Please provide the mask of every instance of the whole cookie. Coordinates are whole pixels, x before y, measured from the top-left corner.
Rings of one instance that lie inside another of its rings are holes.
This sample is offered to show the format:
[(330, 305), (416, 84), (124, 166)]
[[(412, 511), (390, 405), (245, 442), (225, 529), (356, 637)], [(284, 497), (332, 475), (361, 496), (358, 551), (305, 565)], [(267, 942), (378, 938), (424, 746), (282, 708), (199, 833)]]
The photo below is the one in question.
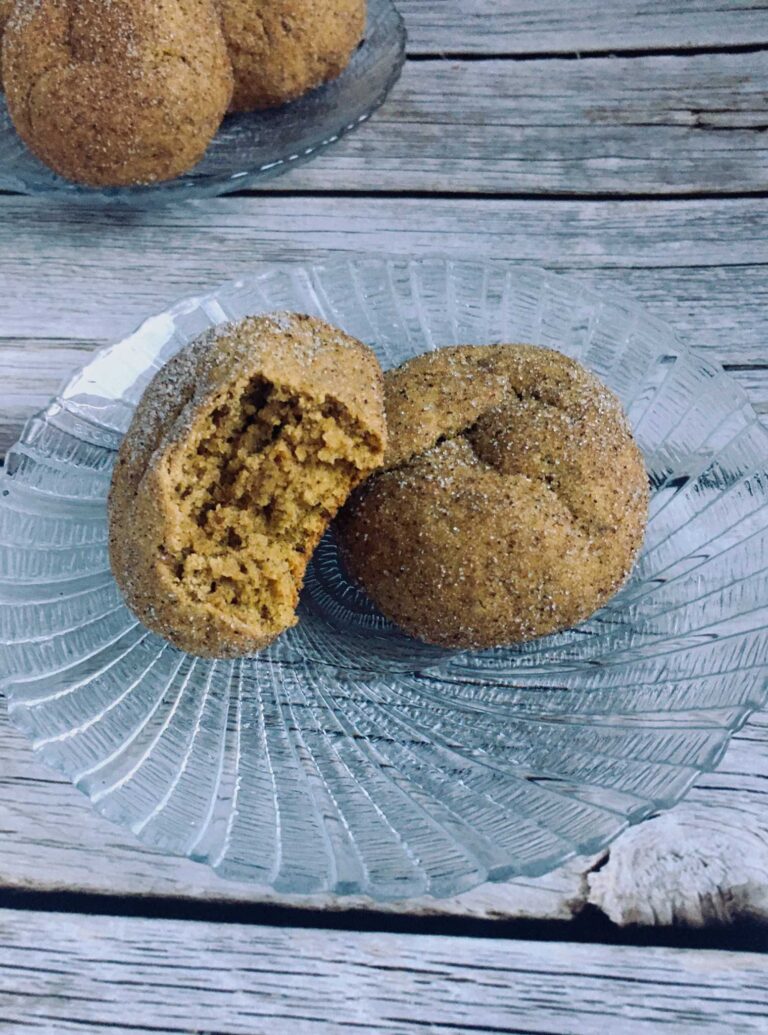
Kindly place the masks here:
[(346, 67), (365, 30), (366, 18), (366, 0), (217, 0), (235, 78), (235, 88), (231, 106), (232, 111), (247, 111), (281, 105), (338, 76)]
[(279, 313), (212, 330), (171, 359), (148, 386), (139, 404), (116, 461), (109, 499), (109, 548), (113, 573), (130, 608), (144, 624), (187, 652), (208, 657), (235, 657), (258, 651), (296, 621), (295, 609), (307, 562), (327, 525), (354, 487), (383, 460), (386, 436), (380, 367), (369, 348), (318, 319)]
[(63, 177), (92, 186), (122, 186), (170, 179), (184, 172), (199, 161), (218, 128), (232, 96), (232, 70), (213, 0), (56, 0), (18, 3), (10, 14), (3, 41), (3, 73), (9, 111), (18, 132), (33, 153)]
[(603, 605), (627, 578), (642, 542), (647, 518), (648, 482), (643, 462), (617, 398), (588, 371), (559, 352), (527, 345), (447, 348), (422, 355), (385, 375), (385, 396), (390, 442), (383, 469), (373, 475), (349, 502), (338, 519), (338, 535), (348, 568), (386, 616), (413, 636), (448, 648), (483, 648), (523, 641), (575, 625)]

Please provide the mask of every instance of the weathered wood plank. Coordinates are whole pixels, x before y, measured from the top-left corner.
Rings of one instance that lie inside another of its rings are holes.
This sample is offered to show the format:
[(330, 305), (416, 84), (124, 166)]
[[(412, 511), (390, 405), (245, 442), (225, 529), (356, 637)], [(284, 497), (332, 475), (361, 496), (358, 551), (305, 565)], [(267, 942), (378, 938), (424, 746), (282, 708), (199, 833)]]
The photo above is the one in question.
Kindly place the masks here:
[[(82, 208), (57, 208), (28, 199), (4, 198), (0, 201), (0, 449), (8, 448), (24, 418), (42, 406), (68, 373), (83, 363), (89, 349), (129, 332), (138, 321), (182, 295), (208, 289), (224, 279), (246, 275), (259, 260), (299, 261), (322, 257), (335, 250), (422, 254), (477, 255), (545, 266), (574, 274), (599, 286), (626, 290), (675, 327), (688, 344), (724, 363), (768, 364), (765, 331), (768, 315), (768, 207), (758, 199), (646, 202), (511, 201), (498, 199), (381, 199), (274, 196), (226, 199), (141, 214), (94, 213)], [(753, 399), (762, 404), (758, 379)]]
[(768, 363), (761, 368), (745, 369), (730, 369), (729, 373), (742, 387), (746, 392), (753, 406), (764, 422), (768, 423)]
[(431, 192), (499, 194), (664, 194), (693, 193), (730, 194), (768, 190), (768, 49), (758, 52), (572, 60), (421, 61), (408, 63), (389, 100), (361, 131), (350, 135), (316, 160), (264, 185), (266, 192), (291, 190), (375, 192)]
[(315, 160), (263, 186), (265, 190), (348, 190), (358, 192), (436, 191), (493, 194), (673, 194), (699, 192), (730, 194), (768, 190), (768, 49), (754, 52), (575, 60), (410, 61), (387, 102), (360, 132), (352, 134)]
[(731, 194), (768, 189), (768, 52), (759, 52), (578, 60), (410, 61), (387, 103), (360, 132), (349, 136), (320, 158), (272, 182), (266, 190), (421, 191), (554, 194), (700, 193)]
[(28, 417), (45, 407), (67, 378), (87, 361), (90, 353), (97, 347), (97, 343), (79, 343), (24, 340), (0, 340), (0, 457), (4, 454), (12, 443), (18, 438), (20, 429)]
[(105, 821), (67, 781), (38, 763), (26, 742), (3, 719), (0, 723), (0, 835), (4, 841), (0, 861), (0, 887), (199, 899), (260, 902), (338, 910), (363, 906), (386, 912), (477, 917), (568, 920), (578, 915), (588, 901), (621, 926), (631, 924), (696, 926), (745, 918), (768, 920), (768, 815), (765, 808), (765, 788), (768, 777), (768, 712), (758, 713), (734, 738), (717, 772), (701, 776), (685, 801), (669, 813), (629, 830), (614, 843), (606, 857), (582, 857), (543, 877), (481, 887), (449, 900), (420, 899), (377, 906), (362, 898), (336, 899), (324, 896), (296, 897), (276, 896), (254, 885), (222, 881), (201, 864), (170, 858), (139, 844), (130, 833)]
[[(306, 261), (339, 251), (385, 254), (476, 256), (588, 274), (605, 285), (632, 289), (637, 275), (647, 299), (683, 309), (689, 326), (698, 328), (703, 343), (730, 326), (734, 344), (768, 300), (764, 265), (768, 264), (768, 206), (759, 198), (682, 201), (555, 201), (551, 200), (368, 198), (261, 196), (228, 198), (142, 213), (93, 212), (79, 207), (55, 207), (30, 199), (7, 197), (0, 199), (0, 332), (3, 336), (98, 340), (123, 334), (141, 317), (185, 292), (206, 289), (226, 279), (245, 275), (261, 260)], [(763, 332), (721, 357), (734, 362), (765, 359)], [(725, 295), (728, 310), (713, 327), (709, 305), (718, 310)]]
[(139, 320), (183, 294), (208, 289), (223, 280), (247, 275), (260, 260), (303, 261), (320, 258), (332, 251), (477, 256), (538, 265), (581, 275), (603, 287), (624, 287), (678, 327), (693, 344), (728, 362), (759, 362), (766, 359), (764, 328), (768, 293), (768, 206), (758, 199), (723, 199), (714, 201), (616, 202), (516, 201), (492, 199), (381, 199), (277, 196), (224, 199), (138, 214), (93, 213), (77, 207), (56, 208), (27, 199), (4, 198), (0, 204), (0, 333), (5, 338), (39, 338), (75, 341), (112, 339), (129, 331)]
[[(610, 849), (606, 864), (588, 875), (588, 900), (621, 926), (636, 924), (656, 926), (684, 925), (692, 928), (753, 918), (768, 923), (768, 811), (765, 806), (768, 771), (768, 712), (754, 715), (748, 725), (735, 736), (718, 770), (700, 777), (689, 795), (678, 807), (625, 832)], [(768, 928), (764, 942), (768, 948)]]
[(469, 5), (461, 0), (398, 0), (397, 5), (405, 17), (409, 32), (409, 48), (412, 53), (432, 53), (439, 51), (454, 53), (526, 55), (545, 52), (549, 53), (610, 52), (632, 49), (661, 48), (665, 49), (764, 43), (768, 41), (768, 28), (763, 0), (736, 0), (727, 4), (720, 0), (679, 0), (662, 4), (655, 0), (553, 0), (546, 4), (524, 3), (519, 0), (475, 0)]
[(669, 1030), (713, 1033), (764, 1032), (768, 1006), (765, 958), (760, 954), (359, 933), (152, 920), (69, 915), (1, 911), (0, 916), (0, 1015), (16, 1032), (116, 1031), (213, 1032), (230, 1035), (290, 1031), (300, 1035), (354, 1029), (360, 1033), (399, 1035), (422, 1029), (441, 1035), (457, 1035), (465, 1031), (572, 1033), (620, 1030), (628, 1035)]

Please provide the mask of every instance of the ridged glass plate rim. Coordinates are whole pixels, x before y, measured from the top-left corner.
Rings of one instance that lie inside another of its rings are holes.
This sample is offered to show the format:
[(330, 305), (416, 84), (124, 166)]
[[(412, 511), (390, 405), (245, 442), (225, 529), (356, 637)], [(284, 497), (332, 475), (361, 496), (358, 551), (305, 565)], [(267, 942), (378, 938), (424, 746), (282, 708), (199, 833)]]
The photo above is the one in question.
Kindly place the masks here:
[[(253, 272), (237, 278), (223, 281), (206, 291), (184, 296), (144, 318), (127, 334), (94, 350), (85, 364), (64, 380), (60, 388), (48, 405), (26, 420), (16, 444), (23, 438), (23, 433), (30, 424), (54, 411), (57, 406), (66, 406), (66, 393), (81, 379), (83, 374), (93, 363), (106, 357), (130, 339), (141, 337), (158, 320), (173, 320), (210, 305), (216, 306), (222, 296), (248, 288), (278, 270), (304, 271), (321, 270), (331, 265), (350, 263), (399, 263), (417, 266), (432, 263), (443, 263), (447, 266), (484, 266), (500, 271), (509, 269), (522, 276), (526, 274), (552, 279), (589, 296), (593, 303), (613, 300), (655, 324), (673, 339), (680, 353), (695, 355), (699, 366), (715, 377), (726, 378), (730, 388), (753, 417), (765, 441), (768, 458), (768, 428), (760, 420), (744, 388), (726, 371), (721, 363), (710, 359), (684, 343), (672, 326), (654, 315), (631, 295), (611, 287), (603, 289), (595, 287), (591, 278), (576, 279), (571, 275), (545, 267), (470, 254), (459, 258), (449, 253), (436, 252), (418, 256), (395, 252), (373, 253), (339, 251), (315, 262), (263, 260), (253, 263)], [(5, 476), (4, 468), (0, 473), (0, 480)]]

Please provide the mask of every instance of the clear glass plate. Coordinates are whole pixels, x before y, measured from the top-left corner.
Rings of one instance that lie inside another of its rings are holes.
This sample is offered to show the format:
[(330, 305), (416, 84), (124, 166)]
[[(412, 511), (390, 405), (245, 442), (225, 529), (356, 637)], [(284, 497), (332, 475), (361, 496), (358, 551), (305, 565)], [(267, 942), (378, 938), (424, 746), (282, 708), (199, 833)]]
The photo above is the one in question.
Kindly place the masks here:
[(132, 188), (94, 189), (64, 181), (31, 154), (16, 133), (0, 91), (0, 189), (94, 203), (120, 204), (138, 208), (148, 208), (194, 198), (203, 198), (252, 187), (256, 182), (275, 176), (317, 155), (365, 121), (382, 103), (399, 76), (405, 59), (405, 32), (403, 21), (390, 0), (368, 0), (368, 20), (365, 38), (341, 77), (278, 109), (228, 116), (201, 162), (190, 173), (166, 183)]
[[(27, 427), (10, 454), (0, 484), (0, 635), (10, 715), (45, 761), (70, 777), (101, 813), (153, 846), (208, 862), (224, 877), (249, 880), (287, 892), (363, 892), (380, 899), (424, 894), (451, 895), (486, 880), (541, 874), (573, 854), (599, 851), (627, 825), (677, 801), (699, 773), (717, 764), (730, 733), (766, 698), (768, 569), (768, 437), (740, 389), (719, 369), (685, 349), (666, 326), (624, 297), (596, 294), (562, 276), (492, 262), (363, 258), (337, 258), (317, 266), (261, 266), (251, 278), (181, 302), (94, 358)], [(105, 502), (115, 450), (148, 379), (172, 354), (212, 324), (278, 308), (320, 315), (374, 346), (385, 367), (425, 350), (452, 343), (531, 342), (558, 347), (596, 371), (623, 399), (646, 459), (653, 489), (648, 537), (634, 576), (612, 603), (578, 628), (515, 648), (459, 654), (417, 643), (392, 628), (344, 578), (330, 534), (313, 561), (301, 602), (301, 623), (270, 648), (248, 660), (211, 662), (187, 657), (141, 627), (124, 607), (108, 567)]]

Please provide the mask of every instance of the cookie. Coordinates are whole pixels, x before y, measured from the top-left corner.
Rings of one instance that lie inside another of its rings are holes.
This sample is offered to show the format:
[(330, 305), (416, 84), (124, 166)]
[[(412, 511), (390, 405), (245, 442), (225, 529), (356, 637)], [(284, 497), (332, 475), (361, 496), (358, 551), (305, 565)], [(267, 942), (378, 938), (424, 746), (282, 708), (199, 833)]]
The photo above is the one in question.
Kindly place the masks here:
[(212, 330), (171, 359), (147, 387), (117, 457), (109, 498), (109, 545), (112, 570), (129, 607), (145, 625), (187, 652), (204, 657), (238, 657), (261, 649), (296, 622), (295, 610), (306, 566), (327, 525), (351, 492), (383, 459), (386, 435), (380, 367), (371, 349), (318, 319), (279, 313)]
[(187, 171), (199, 161), (218, 128), (232, 96), (233, 76), (226, 45), (212, 0), (45, 0), (17, 4), (10, 14), (3, 40), (3, 74), (9, 112), (20, 136), (34, 154), (64, 178), (91, 186), (123, 186), (168, 180)]
[(428, 642), (452, 648), (484, 648), (525, 641), (575, 625), (608, 601), (628, 576), (641, 545), (647, 518), (648, 481), (643, 461), (618, 400), (592, 373), (559, 352), (527, 345), (446, 348), (417, 357), (384, 376), (389, 445), (385, 463), (353, 497), (336, 522), (346, 567), (387, 617), (410, 634)]
[(297, 98), (309, 90), (337, 77), (347, 66), (353, 53), (363, 36), (366, 22), (366, 0), (216, 0), (235, 76), (235, 88), (230, 110), (246, 111), (277, 106)]

